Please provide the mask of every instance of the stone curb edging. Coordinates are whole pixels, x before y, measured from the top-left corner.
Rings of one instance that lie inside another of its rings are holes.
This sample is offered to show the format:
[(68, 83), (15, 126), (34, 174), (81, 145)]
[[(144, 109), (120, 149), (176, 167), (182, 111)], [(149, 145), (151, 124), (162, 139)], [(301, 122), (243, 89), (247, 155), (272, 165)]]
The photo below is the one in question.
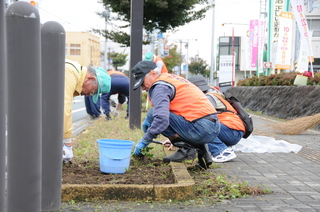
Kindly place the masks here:
[[(180, 163), (171, 162), (172, 171), (174, 175), (176, 183), (174, 184), (135, 185), (133, 184), (103, 184), (105, 185), (94, 184), (88, 185), (90, 184), (62, 184), (62, 201), (67, 202), (72, 200), (85, 201), (110, 200), (143, 201), (185, 200), (192, 199), (194, 196), (194, 188), (195, 182), (191, 177), (184, 164)], [(163, 148), (167, 156), (173, 153), (169, 151), (168, 152), (167, 148)]]

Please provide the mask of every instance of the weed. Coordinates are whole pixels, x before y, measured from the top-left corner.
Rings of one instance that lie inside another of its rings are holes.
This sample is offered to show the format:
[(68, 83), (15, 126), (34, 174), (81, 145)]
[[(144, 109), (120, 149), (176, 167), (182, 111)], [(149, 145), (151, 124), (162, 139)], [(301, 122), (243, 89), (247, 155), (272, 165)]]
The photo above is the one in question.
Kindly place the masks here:
[(150, 146), (147, 147), (142, 149), (141, 152), (144, 156), (145, 157), (151, 157), (151, 158), (155, 156), (151, 153), (149, 152), (154, 148), (152, 147), (148, 147)]
[(70, 206), (71, 205), (73, 205), (77, 202), (74, 200), (73, 200), (69, 201)]
[(266, 189), (261, 186), (253, 187), (254, 186), (249, 186), (247, 182), (234, 182), (230, 180), (225, 176), (221, 175), (222, 174), (218, 175), (214, 172), (210, 171), (204, 171), (200, 172), (191, 167), (188, 167), (189, 172), (195, 182), (195, 192), (196, 200), (201, 202), (202, 200), (216, 202), (220, 200), (227, 199), (231, 199), (249, 196), (250, 195), (258, 195), (270, 193), (270, 191)]

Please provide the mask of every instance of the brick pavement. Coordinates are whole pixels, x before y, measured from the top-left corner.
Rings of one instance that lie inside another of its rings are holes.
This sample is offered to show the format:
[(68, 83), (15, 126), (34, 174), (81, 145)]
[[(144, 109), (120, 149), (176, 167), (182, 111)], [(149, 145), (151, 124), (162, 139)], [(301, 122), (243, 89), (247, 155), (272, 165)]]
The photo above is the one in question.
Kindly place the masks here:
[(210, 170), (226, 174), (232, 179), (248, 182), (251, 185), (264, 185), (274, 193), (266, 195), (242, 198), (224, 201), (220, 203), (210, 205), (206, 204), (200, 205), (190, 201), (182, 203), (169, 202), (165, 203), (158, 203), (107, 201), (103, 204), (91, 203), (86, 203), (70, 205), (63, 203), (61, 211), (142, 211), (202, 211), (238, 211), (252, 212), (261, 211), (301, 211), (305, 212), (310, 211), (320, 211), (320, 133), (317, 131), (307, 131), (299, 135), (292, 135), (288, 136), (275, 134), (272, 125), (275, 121), (258, 116), (253, 116), (255, 128), (254, 135), (260, 135), (273, 137), (278, 140), (280, 139), (303, 146), (302, 150), (296, 154), (294, 153), (246, 153), (236, 152), (237, 158), (230, 162), (221, 164), (221, 168)]

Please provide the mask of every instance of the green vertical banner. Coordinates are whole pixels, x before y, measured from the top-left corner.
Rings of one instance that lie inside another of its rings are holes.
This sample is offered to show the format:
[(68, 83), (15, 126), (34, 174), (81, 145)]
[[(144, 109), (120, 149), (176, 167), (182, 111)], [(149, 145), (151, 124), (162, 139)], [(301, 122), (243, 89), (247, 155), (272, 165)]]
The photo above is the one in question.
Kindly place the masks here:
[[(273, 0), (269, 0), (268, 3), (268, 36), (267, 53), (267, 62), (272, 62), (272, 54), (273, 48), (272, 44), (273, 40), (273, 27), (274, 21), (273, 23), (274, 17), (274, 12), (273, 14), (274, 8), (274, 2)], [(269, 76), (270, 74), (270, 69), (268, 69), (266, 75)]]

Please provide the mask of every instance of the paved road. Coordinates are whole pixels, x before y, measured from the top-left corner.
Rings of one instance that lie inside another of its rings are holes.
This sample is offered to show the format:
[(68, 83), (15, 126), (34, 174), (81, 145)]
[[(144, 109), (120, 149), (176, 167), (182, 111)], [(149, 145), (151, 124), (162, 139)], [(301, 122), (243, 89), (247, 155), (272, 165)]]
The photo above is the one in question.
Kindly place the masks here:
[(157, 203), (109, 201), (98, 203), (77, 203), (72, 205), (65, 203), (62, 204), (62, 212), (69, 211), (166, 211), (170, 212), (183, 211), (215, 211), (219, 212), (226, 211), (243, 211), (247, 212), (264, 211), (286, 211), (290, 212), (297, 211), (320, 211), (320, 133), (317, 131), (307, 131), (299, 135), (294, 135), (288, 136), (275, 134), (272, 126), (275, 121), (258, 116), (253, 116), (255, 126), (254, 135), (260, 135), (273, 137), (277, 140), (283, 140), (303, 146), (302, 150), (297, 153), (245, 153), (237, 152), (237, 158), (231, 162), (225, 163), (218, 169), (213, 169), (210, 171), (225, 173), (231, 178), (240, 179), (249, 183), (249, 185), (258, 185), (262, 184), (269, 188), (274, 193), (266, 195), (228, 200), (221, 203), (213, 204), (200, 204), (190, 201), (182, 203), (169, 202), (165, 203)]

